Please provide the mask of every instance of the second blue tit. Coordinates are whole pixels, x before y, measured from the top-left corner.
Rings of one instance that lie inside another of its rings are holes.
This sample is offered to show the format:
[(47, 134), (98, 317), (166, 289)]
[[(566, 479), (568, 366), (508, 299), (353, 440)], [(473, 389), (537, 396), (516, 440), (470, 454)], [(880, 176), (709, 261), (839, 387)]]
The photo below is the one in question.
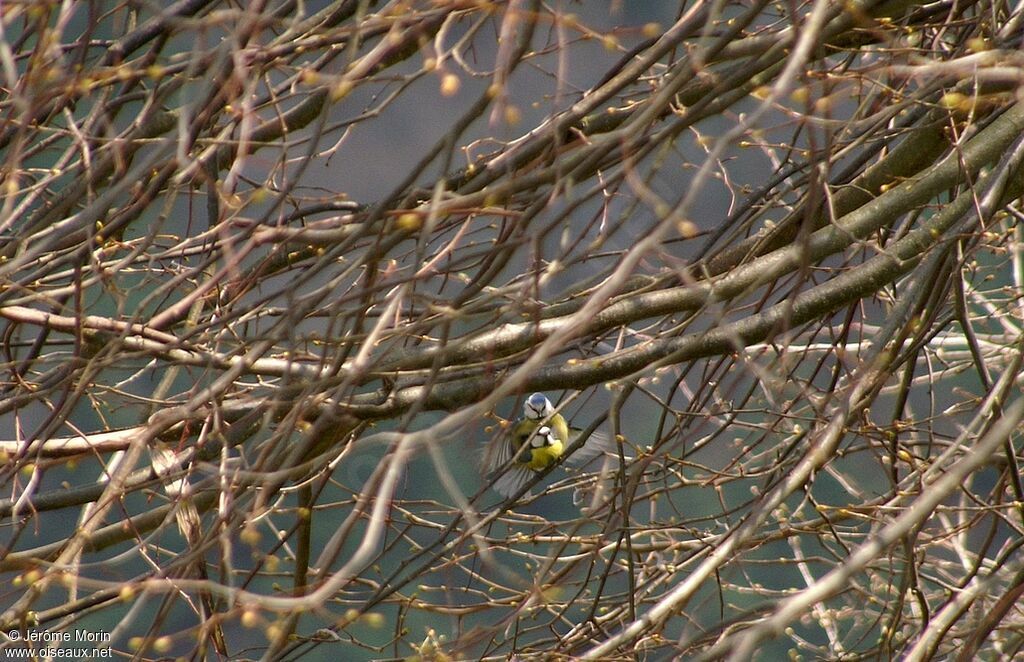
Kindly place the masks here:
[[(509, 435), (498, 442), (499, 446), (489, 462), (488, 471), (494, 475), (493, 489), (503, 496), (509, 497), (515, 494), (538, 473), (555, 463), (578, 437), (582, 430), (570, 428), (565, 418), (556, 411), (549, 399), (541, 393), (534, 393), (524, 402), (523, 415), (512, 427)], [(574, 464), (582, 464), (608, 449), (608, 437), (595, 432), (571, 459)]]

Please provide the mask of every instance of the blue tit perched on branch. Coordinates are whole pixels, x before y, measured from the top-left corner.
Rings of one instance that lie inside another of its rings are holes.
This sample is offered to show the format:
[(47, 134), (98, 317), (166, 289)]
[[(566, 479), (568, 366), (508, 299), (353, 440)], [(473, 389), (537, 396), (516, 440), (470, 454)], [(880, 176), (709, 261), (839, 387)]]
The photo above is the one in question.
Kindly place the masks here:
[[(535, 473), (543, 471), (555, 463), (578, 438), (582, 430), (570, 427), (564, 417), (556, 411), (549, 399), (541, 393), (534, 393), (524, 402), (523, 417), (514, 424), (507, 436), (499, 440), (498, 445), (492, 452), (487, 468), (493, 479), (492, 488), (506, 498), (514, 495), (531, 480)], [(569, 460), (572, 464), (581, 465), (609, 449), (608, 436), (593, 432), (584, 444)]]

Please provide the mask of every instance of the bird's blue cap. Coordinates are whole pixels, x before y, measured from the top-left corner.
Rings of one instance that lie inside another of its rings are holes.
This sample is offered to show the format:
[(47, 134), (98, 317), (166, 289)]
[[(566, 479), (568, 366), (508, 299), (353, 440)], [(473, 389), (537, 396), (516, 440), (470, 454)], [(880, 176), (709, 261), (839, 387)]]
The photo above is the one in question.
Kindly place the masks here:
[(528, 418), (539, 419), (548, 415), (553, 409), (551, 404), (547, 397), (541, 393), (533, 393), (527, 400), (524, 407), (525, 414)]

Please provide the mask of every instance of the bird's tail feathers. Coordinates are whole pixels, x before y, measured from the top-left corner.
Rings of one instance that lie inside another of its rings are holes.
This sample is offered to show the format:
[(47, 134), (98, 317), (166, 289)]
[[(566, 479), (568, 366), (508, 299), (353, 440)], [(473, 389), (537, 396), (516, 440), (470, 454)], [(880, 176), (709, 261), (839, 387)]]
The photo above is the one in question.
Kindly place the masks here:
[(506, 498), (513, 497), (537, 474), (527, 467), (518, 465), (513, 465), (494, 479), (492, 485), (494, 491)]

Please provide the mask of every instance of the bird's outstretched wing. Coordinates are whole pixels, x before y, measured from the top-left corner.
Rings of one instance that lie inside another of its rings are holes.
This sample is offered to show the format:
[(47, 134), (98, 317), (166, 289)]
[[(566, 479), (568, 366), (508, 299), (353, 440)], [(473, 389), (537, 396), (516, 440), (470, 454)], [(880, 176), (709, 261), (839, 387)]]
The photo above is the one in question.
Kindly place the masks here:
[[(581, 467), (600, 455), (615, 452), (616, 448), (614, 443), (606, 433), (598, 431), (593, 431), (582, 446), (570, 455), (566, 460), (566, 464), (576, 467)], [(584, 431), (576, 428), (570, 428), (569, 435), (569, 446), (574, 445)]]
[[(616, 443), (605, 433), (595, 431), (576, 452), (572, 453), (566, 460), (566, 464), (578, 469), (586, 468), (587, 473), (580, 477), (583, 482), (577, 484), (573, 492), (573, 504), (579, 506), (584, 515), (596, 512), (607, 503), (614, 481), (614, 475), (620, 460)], [(579, 430), (570, 430), (570, 441), (575, 442), (583, 431)]]
[(510, 463), (514, 453), (512, 441), (509, 433), (507, 431), (498, 438), (487, 444), (484, 450), (484, 457), (480, 467), (483, 474), (489, 475), (499, 470)]
[(521, 446), (523, 438), (528, 437), (532, 429), (527, 432), (526, 428), (536, 427), (539, 422), (531, 420), (528, 425), (521, 420), (497, 439), (487, 448), (482, 468), (484, 474), (494, 490), (499, 494), (507, 498), (516, 494), (535, 474), (529, 467), (518, 463), (513, 463), (513, 459)]

